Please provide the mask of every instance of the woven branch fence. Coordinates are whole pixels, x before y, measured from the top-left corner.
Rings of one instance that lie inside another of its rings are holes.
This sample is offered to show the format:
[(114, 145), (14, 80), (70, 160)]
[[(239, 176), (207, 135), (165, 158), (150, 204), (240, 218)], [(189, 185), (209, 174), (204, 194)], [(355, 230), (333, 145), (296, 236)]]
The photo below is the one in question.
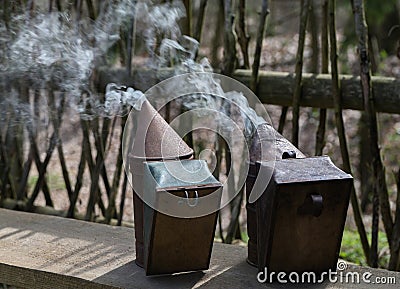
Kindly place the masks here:
[[(6, 63), (13, 47), (7, 46), (8, 40), (14, 40), (19, 31), (12, 26), (15, 21), (28, 26), (40, 25), (33, 20), (36, 14), (45, 9), (49, 15), (57, 11), (77, 24), (74, 29), (87, 29), (86, 25), (105, 25), (104, 16), (120, 4), (128, 3), (134, 8), (138, 1), (122, 1), (78, 0), (18, 1), (4, 0), (0, 6), (1, 17), (0, 47), (4, 54), (0, 59), (1, 70), (0, 93), (1, 108), (0, 155), (0, 207), (61, 216), (118, 225), (132, 225), (122, 218), (132, 208), (131, 199), (127, 198), (131, 189), (122, 166), (122, 134), (126, 116), (110, 118), (88, 113), (95, 110), (96, 104), (90, 101), (92, 90), (103, 98), (105, 84), (112, 82), (131, 84), (140, 89), (145, 89), (165, 77), (146, 72), (146, 63), (135, 50), (144, 46), (145, 36), (137, 33), (142, 23), (132, 16), (117, 28), (119, 36), (94, 62), (87, 84), (77, 87), (79, 94), (71, 103), (70, 91), (51, 78), (38, 85), (25, 74), (7, 73), (11, 68)], [(301, 106), (312, 106), (318, 108), (318, 127), (315, 138), (315, 155), (321, 155), (327, 142), (326, 131), (329, 124), (329, 110), (334, 112), (333, 122), (339, 139), (342, 168), (351, 174), (352, 168), (343, 109), (361, 109), (367, 136), (360, 140), (367, 144), (368, 158), (364, 159), (368, 184), (362, 184), (363, 192), (353, 189), (351, 203), (354, 217), (368, 265), (378, 266), (378, 248), (379, 220), (383, 221), (390, 248), (389, 270), (400, 270), (400, 170), (394, 174), (398, 197), (389, 196), (386, 180), (391, 172), (385, 171), (379, 146), (377, 111), (400, 114), (399, 82), (392, 78), (372, 78), (371, 63), (372, 48), (366, 24), (364, 0), (350, 0), (354, 15), (354, 29), (357, 37), (360, 77), (351, 76), (343, 77), (339, 75), (335, 0), (314, 1), (302, 0), (292, 4), (298, 20), (298, 46), (293, 67), (294, 74), (279, 74), (262, 71), (262, 54), (269, 51), (264, 44), (270, 24), (267, 18), (275, 13), (276, 1), (260, 0), (258, 14), (246, 13), (249, 0), (187, 1), (178, 6), (185, 10), (187, 17), (178, 21), (182, 33), (193, 37), (210, 50), (211, 63), (224, 74), (241, 80), (255, 92), (263, 102), (282, 106), (278, 131), (283, 132), (287, 123), (288, 113), (292, 111), (291, 140), (295, 145), (302, 145), (299, 138)], [(243, 229), (239, 221), (240, 214), (231, 214), (224, 231), (220, 217), (218, 233), (221, 239), (228, 243), (241, 238)], [(225, 144), (220, 142), (213, 147), (218, 155), (217, 176), (222, 177), (228, 170), (221, 163), (230, 163), (230, 153)], [(366, 229), (360, 207), (360, 195), (363, 207), (372, 195), (372, 225)], [(228, 210), (240, 213), (243, 198), (240, 194)], [(156, 35), (153, 45), (157, 47), (162, 39), (173, 33), (164, 31)], [(311, 48), (310, 67), (305, 67), (305, 49), (308, 44)], [(168, 1), (159, 1), (158, 5), (171, 5), (171, 14), (162, 15), (168, 19), (177, 8)], [(57, 67), (62, 65), (62, 52), (58, 61), (52, 63), (51, 75), (57, 72)], [(79, 158), (69, 159), (71, 151), (78, 152)], [(204, 27), (209, 28), (211, 22), (214, 27), (212, 37)], [(67, 194), (60, 204), (57, 194)], [(87, 41), (96, 43), (96, 32)], [(254, 32), (250, 38), (248, 30), (250, 26)], [(68, 74), (61, 74), (61, 78), (67, 79)], [(371, 242), (367, 236), (367, 232), (371, 232)], [(190, 138), (189, 145), (196, 146)], [(168, 119), (169, 111), (163, 114)], [(31, 51), (36, 47), (25, 47)], [(314, 73), (305, 75), (303, 71)], [(62, 172), (56, 177), (55, 172)]]

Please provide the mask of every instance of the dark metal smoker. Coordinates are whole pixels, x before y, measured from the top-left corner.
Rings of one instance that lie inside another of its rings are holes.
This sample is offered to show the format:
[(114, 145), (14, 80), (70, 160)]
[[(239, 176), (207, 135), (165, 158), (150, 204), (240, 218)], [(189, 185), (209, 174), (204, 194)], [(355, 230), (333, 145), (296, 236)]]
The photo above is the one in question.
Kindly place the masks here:
[[(203, 160), (183, 160), (181, 161), (149, 162), (145, 163), (144, 180), (144, 192), (146, 203), (144, 207), (144, 267), (147, 275), (165, 274), (208, 269), (210, 261), (216, 224), (222, 191), (222, 184), (216, 180), (208, 169), (207, 163)], [(154, 204), (151, 208), (148, 204)]]
[(144, 268), (147, 275), (167, 274), (181, 272), (208, 269), (210, 260), (217, 217), (222, 191), (222, 185), (212, 176), (205, 161), (193, 160), (193, 152), (179, 136), (159, 114), (149, 102), (145, 100), (140, 111), (133, 115), (129, 124), (134, 132), (132, 141), (134, 145), (128, 145), (131, 149), (129, 153), (129, 169), (132, 175), (132, 182), (134, 190), (134, 214), (136, 246), (136, 264)]
[(252, 142), (250, 156), (250, 167), (246, 182), (247, 208), (247, 222), (249, 239), (248, 246), (248, 262), (262, 271), (267, 268), (269, 272), (313, 272), (318, 273), (327, 272), (336, 268), (349, 200), (352, 181), (351, 175), (345, 173), (336, 167), (327, 156), (306, 158), (302, 153), (283, 137), (274, 131), (276, 138), (276, 160), (273, 168), (271, 180), (259, 199), (252, 203), (249, 202), (249, 196), (252, 191), (256, 179), (261, 169), (269, 169), (261, 154), (262, 147), (269, 145), (272, 126), (266, 123), (258, 126)]
[(136, 247), (136, 264), (142, 267), (144, 266), (144, 248), (143, 217), (144, 213), (143, 192), (143, 183), (144, 167), (143, 163), (146, 161), (159, 161), (185, 159), (191, 159), (193, 156), (193, 151), (179, 136), (169, 125), (146, 99), (143, 104), (140, 111), (137, 112), (131, 120), (132, 130), (135, 130), (135, 137), (132, 148), (129, 154), (129, 168), (131, 172), (134, 189), (133, 199), (134, 205), (135, 243)]

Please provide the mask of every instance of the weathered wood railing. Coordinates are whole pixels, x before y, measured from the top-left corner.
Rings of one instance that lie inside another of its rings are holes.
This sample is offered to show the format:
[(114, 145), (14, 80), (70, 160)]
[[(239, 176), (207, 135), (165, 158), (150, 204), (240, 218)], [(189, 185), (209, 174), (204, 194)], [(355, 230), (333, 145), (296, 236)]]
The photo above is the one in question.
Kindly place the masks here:
[[(214, 243), (210, 269), (203, 272), (195, 272), (170, 276), (146, 277), (143, 269), (135, 265), (134, 236), (133, 228), (115, 227), (69, 219), (19, 212), (0, 209), (0, 283), (31, 289), (41, 288), (54, 289), (80, 288), (105, 289), (130, 288), (266, 288), (265, 284), (260, 284), (257, 280), (257, 269), (246, 263), (246, 247)], [(369, 276), (369, 281), (383, 280), (400, 283), (400, 273), (355, 266), (348, 264), (346, 270), (341, 272)], [(313, 288), (361, 288), (387, 288), (391, 285), (369, 284), (362, 282), (332, 283), (326, 281), (321, 284), (313, 285)], [(282, 288), (288, 285), (273, 284), (273, 288)], [(290, 288), (298, 288), (298, 284)]]
[[(295, 79), (295, 73), (281, 72), (260, 71), (258, 88), (256, 93), (262, 103), (285, 106), (291, 106)], [(332, 87), (331, 75), (325, 74), (315, 74), (303, 73), (302, 86), (300, 105), (305, 107), (324, 108), (333, 108)], [(107, 83), (114, 82), (136, 87), (142, 90), (146, 90), (159, 81), (173, 75), (173, 71), (166, 70), (162, 73), (157, 74), (153, 71), (147, 70), (138, 70), (134, 72), (132, 77), (128, 76), (125, 70), (108, 70), (104, 69), (100, 70), (97, 83), (100, 90), (104, 90)], [(371, 78), (375, 97), (375, 107), (377, 112), (400, 114), (400, 80), (390, 77), (380, 77), (376, 76)], [(363, 101), (359, 77), (350, 75), (340, 75), (343, 109), (364, 110)], [(232, 77), (238, 80), (249, 86), (251, 82), (251, 70), (236, 70)]]

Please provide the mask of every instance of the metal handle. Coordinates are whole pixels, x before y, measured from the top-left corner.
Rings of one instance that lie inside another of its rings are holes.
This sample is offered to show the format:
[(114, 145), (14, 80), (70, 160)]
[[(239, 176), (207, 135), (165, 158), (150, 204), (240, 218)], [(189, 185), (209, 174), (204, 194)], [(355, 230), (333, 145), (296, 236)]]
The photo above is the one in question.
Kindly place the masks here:
[(291, 151), (287, 151), (283, 152), (282, 157), (282, 159), (295, 158), (296, 158), (296, 152), (292, 150)]
[(198, 198), (198, 193), (196, 190), (195, 193), (194, 203), (191, 203), (190, 200), (188, 192), (185, 189), (185, 193), (187, 200), (187, 202), (188, 206), (193, 207), (197, 206), (199, 197)]
[(322, 214), (323, 206), (323, 198), (321, 195), (317, 194), (311, 194), (306, 197), (306, 198), (302, 206), (298, 208), (298, 214), (303, 215), (313, 215), (314, 217), (318, 217)]

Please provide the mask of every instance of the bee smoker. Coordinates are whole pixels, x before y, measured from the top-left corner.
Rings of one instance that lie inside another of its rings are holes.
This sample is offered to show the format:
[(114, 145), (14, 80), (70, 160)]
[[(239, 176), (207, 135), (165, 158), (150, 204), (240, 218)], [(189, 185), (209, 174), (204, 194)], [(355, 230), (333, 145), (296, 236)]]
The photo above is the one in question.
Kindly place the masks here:
[(208, 169), (206, 161), (201, 160), (183, 160), (179, 161), (146, 162), (144, 172), (144, 195), (145, 199), (144, 212), (144, 267), (147, 275), (167, 274), (208, 269), (211, 255), (217, 218), (222, 192), (222, 184), (216, 180)]
[(133, 191), (134, 213), (135, 238), (136, 254), (136, 264), (142, 267), (144, 266), (144, 234), (143, 229), (144, 215), (143, 190), (144, 162), (185, 159), (189, 159), (193, 157), (193, 151), (169, 125), (149, 102), (145, 100), (142, 105), (141, 110), (128, 119), (127, 125), (134, 133), (134, 139), (130, 140), (129, 150), (128, 154), (129, 164), (129, 168), (132, 178)]
[[(277, 272), (313, 272), (318, 273), (327, 272), (336, 268), (349, 201), (352, 183), (352, 176), (343, 172), (335, 166), (327, 156), (305, 158), (303, 154), (288, 141), (276, 132), (276, 160), (274, 165), (271, 180), (265, 188), (260, 197), (253, 203), (247, 202), (247, 219), (249, 239), (248, 248), (248, 262), (258, 267), (259, 271), (267, 270)], [(269, 124), (262, 124), (257, 129), (251, 148), (250, 170), (247, 179), (246, 195), (248, 199), (260, 170), (269, 166), (260, 154), (260, 150), (263, 146), (268, 145), (265, 136), (270, 134), (273, 129)]]

